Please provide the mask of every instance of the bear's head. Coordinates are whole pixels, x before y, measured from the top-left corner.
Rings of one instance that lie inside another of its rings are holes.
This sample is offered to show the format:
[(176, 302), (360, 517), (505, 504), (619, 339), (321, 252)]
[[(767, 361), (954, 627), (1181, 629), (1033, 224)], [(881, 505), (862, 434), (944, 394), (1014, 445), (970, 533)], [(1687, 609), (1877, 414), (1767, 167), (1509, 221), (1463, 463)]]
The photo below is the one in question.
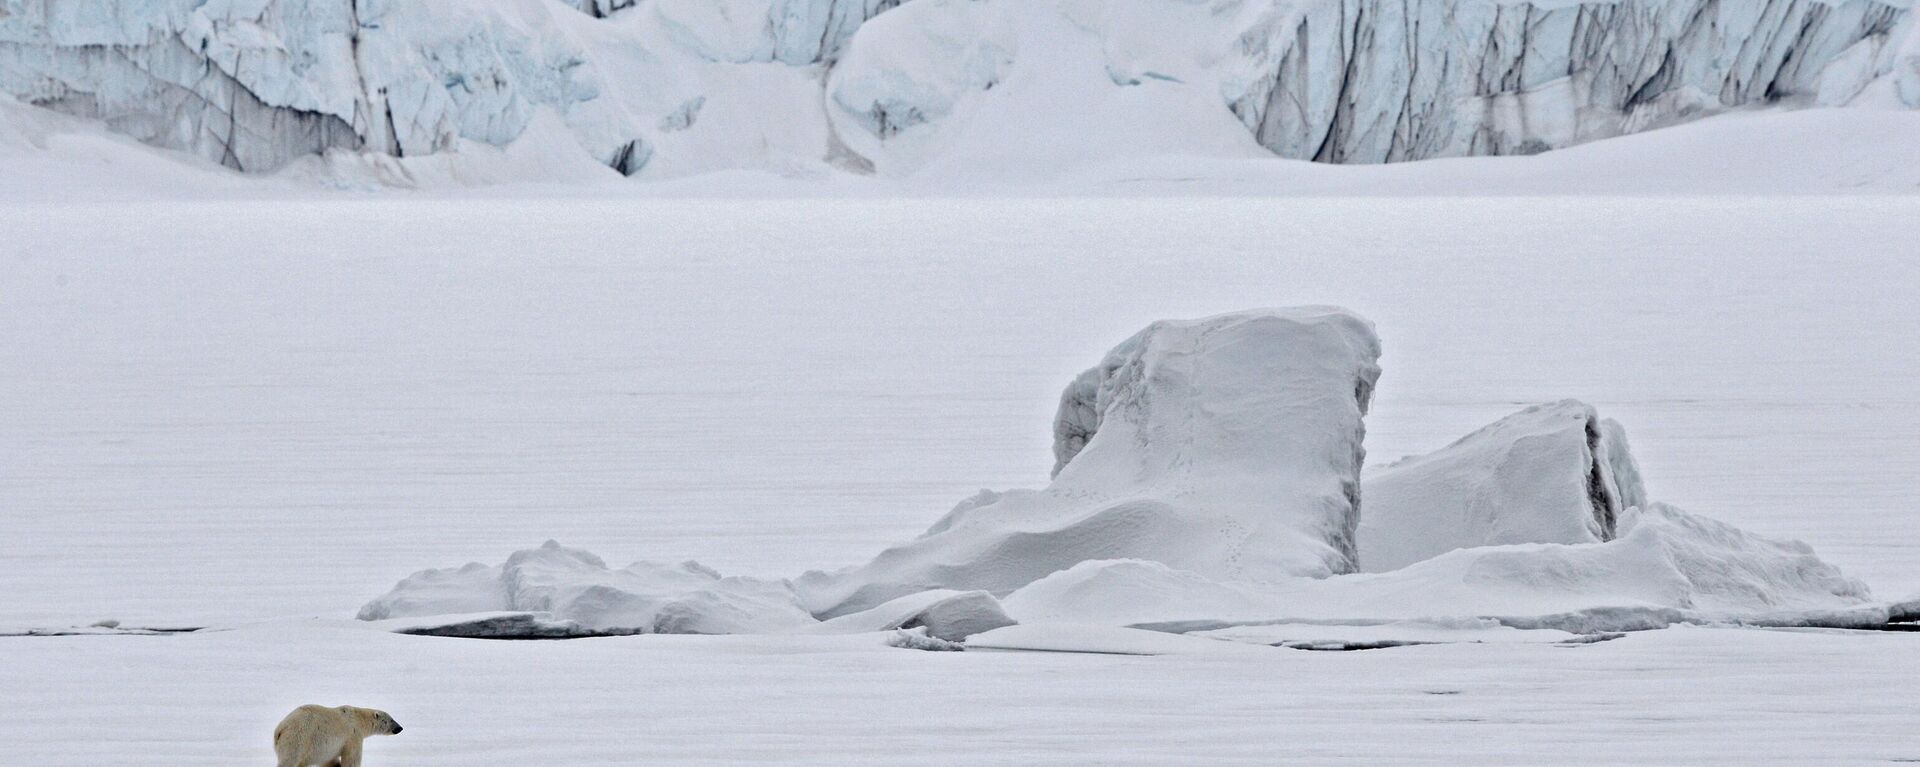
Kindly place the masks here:
[(388, 735), (399, 734), (403, 728), (386, 712), (379, 710), (346, 706), (341, 706), (342, 710), (354, 718), (368, 735)]

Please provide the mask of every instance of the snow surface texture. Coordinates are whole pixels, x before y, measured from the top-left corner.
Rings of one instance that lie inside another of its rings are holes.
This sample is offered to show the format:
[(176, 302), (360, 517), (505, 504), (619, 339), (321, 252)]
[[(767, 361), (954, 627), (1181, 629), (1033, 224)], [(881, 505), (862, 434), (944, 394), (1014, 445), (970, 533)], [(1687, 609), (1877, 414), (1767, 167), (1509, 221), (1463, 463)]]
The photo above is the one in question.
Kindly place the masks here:
[(863, 567), (834, 573), (810, 572), (795, 583), (802, 599), (815, 614), (835, 616), (929, 588), (979, 589), (1001, 595), (1084, 560), (1123, 557), (1149, 559), (1227, 579), (1318, 577), (1353, 571), (1364, 417), (1378, 373), (1379, 344), (1369, 323), (1340, 309), (1303, 308), (1222, 315), (1201, 320), (1157, 322), (1124, 342), (1068, 387), (1057, 423), (1062, 464), (1047, 489), (980, 494), (963, 502), (918, 539), (887, 550)]
[(1532, 407), (1501, 420), (1431, 454), (1405, 459), (1369, 473), (1362, 482), (1365, 507), (1359, 530), (1360, 569), (1372, 572), (1394, 570), (1458, 548), (1519, 543), (1594, 543), (1614, 539), (1618, 520), (1628, 509), (1645, 505), (1645, 493), (1620, 424), (1599, 418), (1592, 406), (1572, 400)]
[[(1891, 765), (1920, 757), (1920, 703), (1909, 691), (1920, 664), (1911, 633), (1692, 629), (1640, 633), (1576, 648), (1553, 643), (1443, 644), (1358, 653), (1305, 652), (1150, 632), (1052, 630), (1054, 647), (1157, 655), (979, 651), (913, 652), (883, 645), (890, 635), (697, 637), (654, 635), (567, 642), (479, 642), (396, 635), (358, 626), (304, 620), (164, 638), (82, 636), (2, 640), (0, 683), (15, 711), (0, 720), (8, 764), (67, 767), (146, 763), (238, 767), (273, 763), (266, 733), (289, 708), (310, 701), (362, 701), (392, 712), (407, 726), (403, 736), (368, 740), (367, 765), (422, 767), (561, 764), (821, 764), (895, 767), (910, 753), (958, 764), (1080, 765), (1467, 764)], [(975, 639), (1027, 647), (1049, 639), (1031, 632)]]
[[(421, 571), (401, 581), (389, 593), (365, 605), (357, 616), (363, 621), (396, 621), (393, 631), (455, 636), (564, 636), (661, 633), (680, 634), (785, 633), (789, 632), (850, 633), (921, 627), (935, 638), (953, 641), (1011, 623), (991, 596), (980, 592), (924, 591), (822, 624), (803, 609), (786, 582), (723, 576), (692, 561), (673, 566), (642, 562), (614, 571), (592, 554), (550, 541), (538, 548), (516, 552), (501, 567), (473, 563), (460, 568)], [(420, 621), (424, 618), (504, 612), (512, 615)]]
[[(335, 149), (399, 159), (523, 143), (590, 160), (568, 174), (680, 175), (736, 167), (817, 173), (832, 167), (901, 176), (942, 162), (1014, 167), (1088, 163), (1125, 155), (1279, 156), (1342, 163), (1532, 152), (1670, 124), (1738, 106), (1773, 103), (1920, 107), (1920, 39), (1904, 2), (1655, 0), (1517, 3), (1482, 0), (1225, 0), (1213, 3), (1116, 0), (781, 0), (140, 0), (0, 0), (0, 94), (104, 122), (119, 132), (246, 170), (268, 170)], [(414, 168), (390, 165), (392, 182), (410, 182)]]

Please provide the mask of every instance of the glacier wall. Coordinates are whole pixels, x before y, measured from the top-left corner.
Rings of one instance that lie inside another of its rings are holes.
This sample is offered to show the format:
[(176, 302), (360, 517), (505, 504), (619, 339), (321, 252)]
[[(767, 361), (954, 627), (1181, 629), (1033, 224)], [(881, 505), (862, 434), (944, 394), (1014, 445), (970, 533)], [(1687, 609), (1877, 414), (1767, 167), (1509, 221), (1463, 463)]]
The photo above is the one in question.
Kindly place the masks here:
[(1328, 162), (1387, 162), (1449, 156), (1529, 153), (1648, 128), (1725, 108), (1797, 98), (1842, 101), (1896, 64), (1886, 53), (1907, 9), (1872, 0), (1609, 0), (1578, 2), (1324, 0), (1285, 20), (1260, 29), (1246, 44), (1272, 62), (1270, 74), (1238, 97), (1231, 106), (1262, 144), (1281, 156)]
[(903, 176), (937, 163), (1044, 169), (1134, 155), (1279, 156), (1333, 163), (1388, 162), (1463, 155), (1524, 154), (1665, 125), (1745, 105), (1779, 103), (1920, 108), (1920, 27), (1904, 0), (904, 0), (0, 0), (0, 95), (93, 120), (157, 146), (186, 150), (241, 171), (264, 171), (335, 149), (402, 158), (456, 151), (465, 143), (503, 147), (531, 134), (624, 174), (678, 175), (741, 167), (813, 172), (832, 166)]
[(693, 115), (673, 116), (701, 98), (705, 85), (683, 74), (710, 62), (760, 62), (804, 67), (831, 59), (863, 21), (898, 4), (900, 0), (440, 0), (0, 0), (0, 91), (21, 101), (104, 122), (114, 129), (160, 147), (183, 149), (242, 171), (269, 170), (330, 149), (362, 150), (399, 157), (442, 152), (463, 140), (498, 146), (517, 140), (540, 109), (557, 113), (584, 150), (629, 175), (644, 166), (658, 133), (684, 129)]
[[(335, 148), (362, 149), (398, 156), (444, 151), (458, 138), (502, 145), (519, 136), (537, 107), (590, 112), (601, 86), (578, 46), (545, 3), (519, 0), (485, 4), (467, 1), (417, 3), (404, 0), (164, 0), (104, 3), (85, 0), (0, 0), (0, 80), (11, 95), (24, 101), (95, 119), (154, 145), (188, 150), (240, 170), (274, 169), (294, 158)], [(608, 158), (617, 153), (622, 137), (582, 130), (582, 143)]]

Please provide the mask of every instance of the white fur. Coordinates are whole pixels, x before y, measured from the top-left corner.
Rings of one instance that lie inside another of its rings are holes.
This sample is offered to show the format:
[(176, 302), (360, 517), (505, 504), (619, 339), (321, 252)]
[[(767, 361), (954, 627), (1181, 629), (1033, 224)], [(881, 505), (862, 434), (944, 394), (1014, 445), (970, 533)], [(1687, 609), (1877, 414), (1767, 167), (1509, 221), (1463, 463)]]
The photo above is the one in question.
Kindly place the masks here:
[(278, 767), (361, 767), (363, 741), (367, 736), (396, 734), (401, 728), (385, 711), (349, 706), (329, 707), (303, 704), (284, 718), (274, 731), (274, 745), (278, 760)]

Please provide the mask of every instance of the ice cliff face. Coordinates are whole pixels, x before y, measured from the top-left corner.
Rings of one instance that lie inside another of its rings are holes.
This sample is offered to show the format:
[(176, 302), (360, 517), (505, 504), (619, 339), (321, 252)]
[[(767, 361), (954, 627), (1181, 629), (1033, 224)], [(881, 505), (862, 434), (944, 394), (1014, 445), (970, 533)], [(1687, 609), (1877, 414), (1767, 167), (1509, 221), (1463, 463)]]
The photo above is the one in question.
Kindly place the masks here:
[(503, 146), (538, 133), (621, 173), (683, 174), (727, 167), (840, 167), (907, 175), (949, 156), (959, 165), (987, 158), (1014, 168), (1045, 158), (1106, 159), (1127, 153), (1279, 156), (1340, 163), (1532, 152), (1658, 126), (1745, 105), (1780, 103), (1920, 107), (1920, 38), (1906, 0), (1071, 0), (141, 0), (0, 0), (0, 91), (21, 101), (103, 121), (120, 132), (251, 172), (337, 149), (401, 158), (458, 150), (463, 143)]
[(23, 101), (98, 120), (154, 145), (187, 150), (241, 170), (271, 170), (301, 156), (353, 148), (398, 157), (444, 152), (463, 140), (498, 146), (518, 140), (541, 109), (558, 115), (582, 149), (616, 170), (632, 174), (646, 165), (659, 134), (689, 128), (709, 83), (698, 82), (699, 66), (719, 61), (809, 65), (831, 58), (864, 20), (898, 3), (891, 0), (572, 0), (573, 8), (544, 0), (248, 0), (0, 0), (0, 90)]
[(1329, 162), (1387, 162), (1447, 156), (1529, 153), (1666, 124), (1725, 108), (1792, 99), (1845, 101), (1895, 66), (1888, 47), (1906, 9), (1875, 0), (1613, 0), (1581, 3), (1553, 2), (1326, 0), (1248, 40), (1249, 48), (1272, 62), (1270, 72), (1233, 103), (1234, 110), (1266, 147), (1283, 156)]
[[(81, 0), (0, 0), (0, 78), (9, 92), (25, 101), (97, 119), (152, 144), (189, 150), (243, 171), (276, 168), (293, 158), (341, 147), (404, 156), (444, 151), (459, 139), (503, 145), (519, 136), (539, 106), (565, 114), (593, 111), (601, 80), (553, 7), (533, 0), (427, 3), (392, 0), (162, 0), (104, 3)], [(612, 158), (622, 140), (598, 130), (582, 130), (580, 140), (591, 151)]]

